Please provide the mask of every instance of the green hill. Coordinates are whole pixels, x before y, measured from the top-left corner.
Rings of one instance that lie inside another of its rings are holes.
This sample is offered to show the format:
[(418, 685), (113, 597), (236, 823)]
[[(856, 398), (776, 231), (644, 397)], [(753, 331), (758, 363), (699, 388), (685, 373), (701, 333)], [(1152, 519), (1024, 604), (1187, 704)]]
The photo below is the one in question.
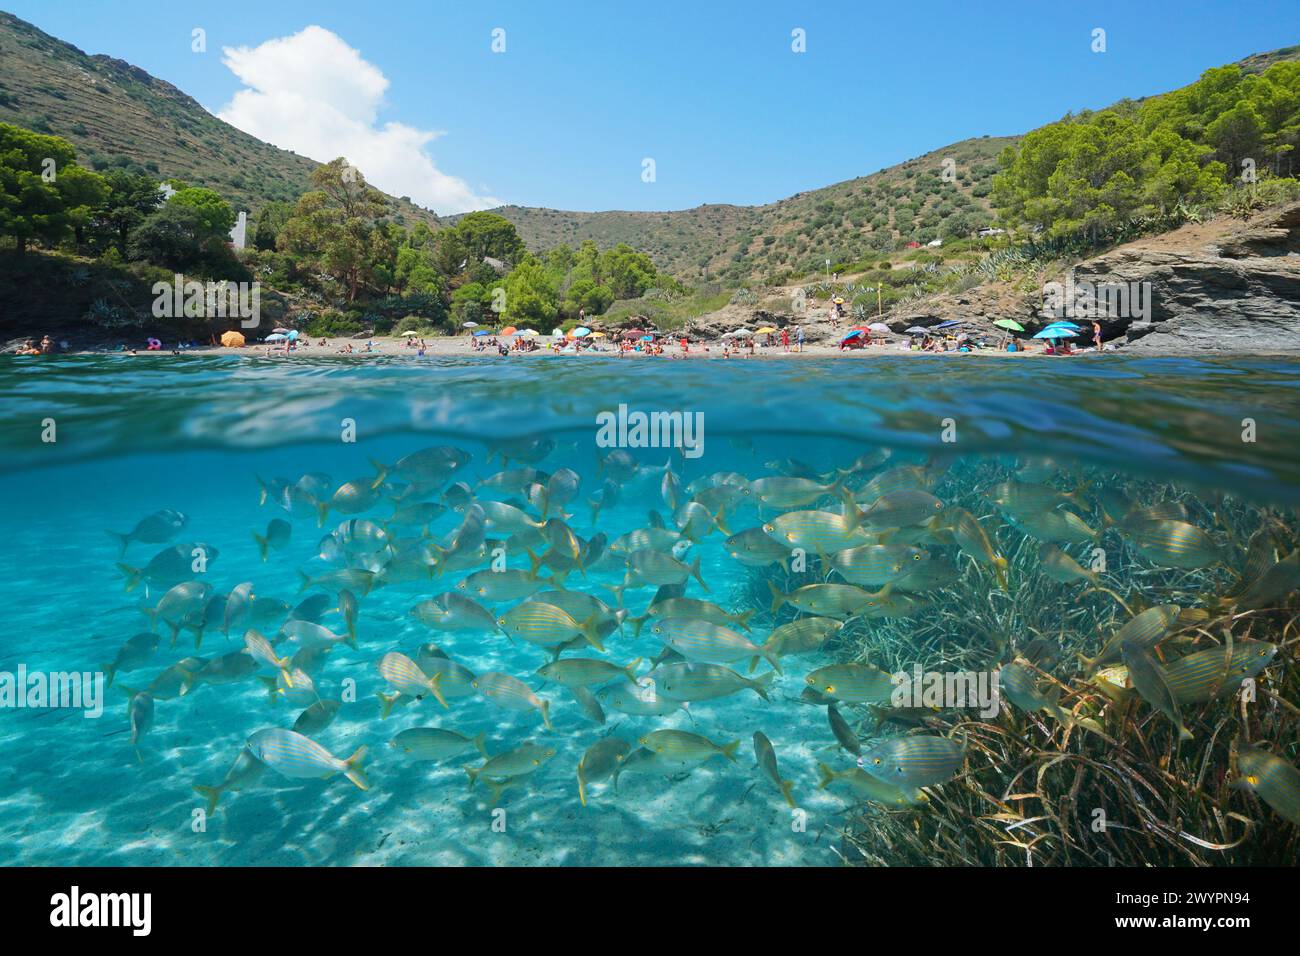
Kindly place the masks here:
[[(308, 188), (308, 176), (319, 163), (256, 139), (213, 116), (190, 96), (139, 68), (110, 56), (88, 54), (7, 13), (0, 12), (0, 121), (63, 137), (76, 147), (79, 164), (98, 169), (132, 161), (159, 178), (176, 178), (217, 190), (237, 208), (255, 213), (270, 200), (294, 200)], [(406, 225), (421, 220), (436, 225), (437, 215), (396, 198), (393, 219)]]

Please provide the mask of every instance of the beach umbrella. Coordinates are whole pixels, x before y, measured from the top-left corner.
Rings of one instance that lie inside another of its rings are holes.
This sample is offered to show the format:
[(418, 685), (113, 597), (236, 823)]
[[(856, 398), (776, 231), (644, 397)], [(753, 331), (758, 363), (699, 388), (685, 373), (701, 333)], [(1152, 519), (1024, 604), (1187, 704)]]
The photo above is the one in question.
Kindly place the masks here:
[(266, 342), (274, 342), (286, 340), (287, 336), (280, 333), (274, 333), (268, 336), (263, 340)]
[(291, 330), (287, 336), (288, 340), (292, 341), (296, 341), (299, 337), (300, 334), (298, 330)]
[(462, 324), (462, 328), (478, 328), (478, 323), (473, 321), (467, 321)]
[(833, 300), (834, 303), (839, 304), (843, 304), (844, 300), (841, 296), (836, 296)]
[(558, 339), (564, 338), (564, 334), (563, 330), (557, 327), (553, 329), (552, 333), (552, 337)]
[(652, 335), (645, 335), (641, 337), (640, 341), (647, 342), (652, 342), (655, 336)]
[(400, 338), (402, 336), (407, 337), (415, 337), (419, 333), (413, 330), (406, 331), (397, 333)]
[(993, 324), (1004, 329), (1021, 332), (1025, 331), (1024, 327), (1019, 323), (1014, 320), (1008, 319), (995, 320)]
[(768, 334), (776, 332), (776, 328), (769, 326), (765, 326), (756, 330), (756, 334)]
[(627, 329), (622, 334), (623, 338), (628, 339), (637, 338), (644, 334), (644, 330), (640, 329)]
[(733, 336), (740, 337), (753, 336), (753, 332), (744, 327), (740, 327), (731, 333)]
[(501, 330), (500, 335), (506, 336), (513, 335), (518, 329), (514, 326), (507, 326)]
[(1076, 333), (1064, 328), (1047, 328), (1032, 337), (1036, 339), (1057, 339), (1075, 337)]
[(864, 334), (862, 330), (854, 329), (840, 339), (841, 343), (859, 338)]
[(517, 333), (519, 337), (528, 338), (536, 338), (539, 334), (536, 330), (528, 329), (524, 329)]
[(1065, 328), (1073, 330), (1077, 332), (1081, 330), (1081, 327), (1071, 322), (1064, 320), (1058, 320), (1048, 324), (1047, 328)]
[(589, 337), (592, 338), (603, 338), (607, 337), (605, 332), (600, 331), (593, 331)]
[(570, 335), (574, 338), (582, 338), (590, 335), (592, 330), (586, 327), (579, 327), (571, 331)]
[(906, 329), (906, 334), (913, 335), (928, 335), (931, 330), (918, 326), (914, 326)]
[(944, 329), (954, 327), (963, 323), (959, 320), (948, 320), (938, 324), (933, 328), (938, 329)]
[(868, 329), (875, 332), (888, 333), (890, 330), (886, 324), (878, 322), (869, 325)]
[(281, 327), (277, 327), (272, 330), (273, 334), (287, 334), (290, 330), (286, 328)]
[(472, 333), (474, 337), (487, 336), (492, 334), (486, 330), (479, 330)]
[(240, 347), (245, 345), (245, 338), (241, 333), (232, 330), (223, 333), (220, 340), (222, 345), (226, 347)]

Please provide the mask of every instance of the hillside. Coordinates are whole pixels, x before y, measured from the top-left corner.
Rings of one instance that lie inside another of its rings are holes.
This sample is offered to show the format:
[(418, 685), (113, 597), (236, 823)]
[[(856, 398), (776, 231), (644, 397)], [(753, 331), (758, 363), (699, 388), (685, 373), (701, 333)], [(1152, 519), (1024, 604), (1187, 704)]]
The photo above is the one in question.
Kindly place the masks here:
[[(0, 120), (65, 138), (75, 146), (80, 164), (98, 170), (123, 161), (132, 161), (159, 178), (176, 178), (217, 190), (237, 208), (255, 213), (270, 200), (294, 200), (308, 188), (308, 178), (317, 162), (263, 142), (219, 120), (181, 90), (128, 63), (105, 55), (91, 56), (8, 13), (0, 12)], [(435, 225), (436, 215), (396, 198), (393, 218), (404, 225), (422, 220)]]
[[(625, 241), (650, 254), (656, 263), (679, 277), (778, 280), (782, 274), (822, 270), (828, 257), (833, 265), (854, 262), (882, 251), (886, 239), (908, 238), (923, 242), (969, 232), (992, 221), (987, 201), (998, 155), (1016, 137), (985, 137), (959, 142), (873, 174), (806, 192), (763, 206), (706, 205), (688, 210), (668, 212), (567, 212), (542, 208), (511, 206), (493, 210), (513, 222), (530, 249), (544, 249), (562, 242), (575, 246), (588, 239), (603, 247)], [(945, 159), (953, 159), (951, 180), (942, 179)]]

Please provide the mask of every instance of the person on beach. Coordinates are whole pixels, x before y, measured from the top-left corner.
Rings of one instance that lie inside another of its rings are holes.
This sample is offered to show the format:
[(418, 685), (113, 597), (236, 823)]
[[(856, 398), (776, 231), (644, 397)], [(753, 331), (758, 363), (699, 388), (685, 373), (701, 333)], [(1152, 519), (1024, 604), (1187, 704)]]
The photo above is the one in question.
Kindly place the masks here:
[(802, 326), (796, 326), (796, 341), (797, 345), (796, 352), (803, 353), (803, 348), (805, 336), (804, 330)]
[(1100, 322), (1094, 319), (1092, 323), (1093, 329), (1093, 335), (1092, 337), (1095, 348), (1098, 352), (1102, 351), (1102, 332)]
[(788, 328), (783, 328), (781, 331), (781, 340), (784, 352), (788, 353), (790, 350), (790, 337)]

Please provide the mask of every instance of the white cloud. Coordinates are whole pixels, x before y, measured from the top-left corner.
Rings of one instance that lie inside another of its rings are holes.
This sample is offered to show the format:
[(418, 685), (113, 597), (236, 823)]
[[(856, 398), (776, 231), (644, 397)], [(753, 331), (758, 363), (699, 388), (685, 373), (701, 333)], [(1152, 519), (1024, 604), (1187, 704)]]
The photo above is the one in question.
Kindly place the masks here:
[(394, 195), (404, 196), (443, 215), (502, 205), (502, 200), (477, 193), (463, 180), (438, 170), (425, 147), (440, 134), (396, 122), (378, 123), (378, 113), (389, 82), (382, 72), (333, 32), (314, 25), (290, 36), (267, 41), (255, 47), (223, 48), (223, 63), (246, 85), (216, 114), (223, 120), (255, 137), (322, 162), (344, 155), (376, 187)]

